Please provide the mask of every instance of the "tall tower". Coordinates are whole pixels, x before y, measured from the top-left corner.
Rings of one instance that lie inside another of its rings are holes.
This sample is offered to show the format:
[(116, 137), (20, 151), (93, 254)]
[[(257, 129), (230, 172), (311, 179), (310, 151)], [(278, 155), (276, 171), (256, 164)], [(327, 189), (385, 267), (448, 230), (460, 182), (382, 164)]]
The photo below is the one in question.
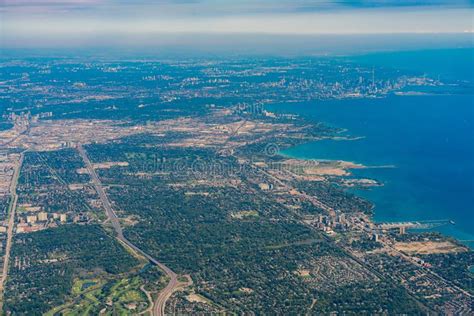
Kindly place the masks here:
[(375, 70), (373, 67), (372, 74), (372, 87), (375, 88)]

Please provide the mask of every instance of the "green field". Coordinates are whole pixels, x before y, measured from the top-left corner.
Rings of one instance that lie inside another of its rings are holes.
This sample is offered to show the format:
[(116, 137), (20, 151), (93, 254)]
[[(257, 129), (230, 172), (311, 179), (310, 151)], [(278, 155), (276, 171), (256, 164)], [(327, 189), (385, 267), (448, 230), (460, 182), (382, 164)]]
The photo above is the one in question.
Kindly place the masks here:
[(139, 276), (131, 278), (125, 278), (114, 280), (110, 280), (97, 278), (89, 279), (76, 279), (71, 290), (72, 294), (71, 300), (64, 304), (54, 308), (46, 313), (45, 316), (62, 315), (87, 315), (96, 314), (99, 312), (105, 315), (128, 315), (141, 312), (145, 310), (150, 306), (146, 295), (140, 288), (143, 284)]

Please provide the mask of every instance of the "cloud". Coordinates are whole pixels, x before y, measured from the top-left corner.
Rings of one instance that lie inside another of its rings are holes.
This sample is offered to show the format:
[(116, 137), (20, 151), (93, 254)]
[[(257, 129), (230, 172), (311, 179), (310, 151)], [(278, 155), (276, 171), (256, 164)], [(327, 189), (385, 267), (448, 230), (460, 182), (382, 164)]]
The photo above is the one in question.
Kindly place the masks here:
[(2, 0), (2, 11), (14, 12), (24, 10), (30, 12), (37, 8), (39, 12), (76, 9), (80, 10), (85, 9), (101, 11), (111, 10), (116, 11), (144, 8), (158, 11), (165, 8), (167, 13), (183, 14), (198, 12), (208, 14), (233, 14), (256, 13), (320, 12), (326, 10), (337, 10), (367, 8), (411, 7), (420, 6), (443, 6), (472, 7), (473, 3), (469, 0), (345, 0), (229, 0), (225, 1), (211, 0)]
[(278, 34), (347, 34), (414, 33), (462, 32), (467, 29), (471, 29), (473, 10), (459, 9), (427, 10), (406, 10), (402, 9), (393, 11), (377, 10), (360, 10), (356, 13), (351, 11), (315, 13), (281, 14), (268, 14), (204, 17), (200, 16), (190, 17), (154, 17), (110, 18), (58, 17), (54, 19), (44, 18), (28, 18), (8, 20), (3, 29), (8, 33), (13, 32), (25, 34), (49, 35), (88, 34), (95, 33), (128, 35), (132, 34), (183, 33), (255, 33)]
[(68, 6), (75, 5), (95, 5), (100, 4), (105, 2), (101, 0), (36, 0), (38, 1), (30, 0), (2, 0), (2, 7), (46, 7)]
[(31, 42), (57, 43), (74, 40), (79, 43), (91, 42), (98, 38), (121, 38), (125, 40), (139, 37), (143, 38), (163, 34), (240, 34), (370, 34), (419, 33), (461, 33), (472, 28), (473, 9), (469, 2), (454, 0), (447, 1), (439, 0), (424, 1), (418, 0), (377, 1), (373, 0), (364, 1), (266, 0), (253, 1), (247, 0), (234, 1), (204, 0), (41, 0), (3, 0), (5, 4), (0, 11), (0, 46), (23, 41), (25, 45)]
[(467, 0), (359, 0), (347, 0), (338, 2), (342, 5), (353, 7), (364, 7), (362, 8), (376, 7), (380, 8), (385, 7), (402, 7), (425, 6), (471, 6), (473, 1)]
[(11, 16), (33, 14), (33, 15), (44, 14), (42, 15), (64, 12), (78, 12), (87, 9), (93, 10), (102, 5), (106, 4), (106, 0), (35, 0), (2, 0), (2, 4), (0, 6), (0, 13), (4, 16), (13, 15)]

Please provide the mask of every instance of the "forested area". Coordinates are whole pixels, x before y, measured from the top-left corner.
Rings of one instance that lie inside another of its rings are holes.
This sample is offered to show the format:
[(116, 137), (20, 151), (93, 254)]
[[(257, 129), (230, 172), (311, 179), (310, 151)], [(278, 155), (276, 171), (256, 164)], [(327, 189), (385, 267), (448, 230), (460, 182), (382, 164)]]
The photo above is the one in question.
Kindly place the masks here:
[(33, 233), (16, 235), (14, 241), (11, 257), (11, 263), (9, 276), (6, 286), (4, 311), (17, 315), (40, 315), (55, 306), (62, 304), (65, 298), (71, 291), (74, 278), (81, 274), (90, 272), (117, 275), (128, 271), (138, 264), (137, 260), (128, 253), (114, 238), (110, 236), (98, 225), (66, 225)]

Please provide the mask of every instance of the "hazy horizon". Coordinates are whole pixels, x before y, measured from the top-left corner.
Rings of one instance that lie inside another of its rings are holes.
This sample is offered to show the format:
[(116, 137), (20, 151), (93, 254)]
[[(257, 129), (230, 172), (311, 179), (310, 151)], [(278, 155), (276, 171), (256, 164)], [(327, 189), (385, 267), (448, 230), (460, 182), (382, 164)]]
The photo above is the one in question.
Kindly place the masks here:
[(5, 48), (12, 47), (70, 47), (106, 45), (129, 46), (152, 46), (173, 44), (173, 38), (178, 38), (185, 45), (206, 34), (208, 38), (214, 38), (232, 36), (264, 36), (339, 35), (383, 34), (387, 35), (406, 34), (470, 34), (472, 42), (473, 20), (473, 1), (420, 0), (416, 1), (332, 1), (297, 0), (221, 2), (210, 0), (175, 0), (159, 1), (143, 0), (137, 1), (121, 0), (117, 1), (107, 0), (4, 0), (0, 8), (1, 46)]
[(410, 51), (432, 49), (473, 48), (472, 34), (422, 34), (370, 35), (301, 35), (295, 36), (234, 34), (230, 35), (188, 34), (171, 35), (150, 39), (147, 44), (143, 44), (143, 39), (139, 39), (134, 43), (123, 43), (119, 37), (114, 41), (111, 37), (106, 41), (99, 38), (87, 45), (65, 43), (61, 46), (38, 45), (34, 47), (14, 46), (0, 48), (0, 55), (7, 58), (12, 57), (71, 57), (120, 58), (175, 59), (190, 58), (263, 56), (286, 57), (325, 56), (338, 56), (397, 51)]

